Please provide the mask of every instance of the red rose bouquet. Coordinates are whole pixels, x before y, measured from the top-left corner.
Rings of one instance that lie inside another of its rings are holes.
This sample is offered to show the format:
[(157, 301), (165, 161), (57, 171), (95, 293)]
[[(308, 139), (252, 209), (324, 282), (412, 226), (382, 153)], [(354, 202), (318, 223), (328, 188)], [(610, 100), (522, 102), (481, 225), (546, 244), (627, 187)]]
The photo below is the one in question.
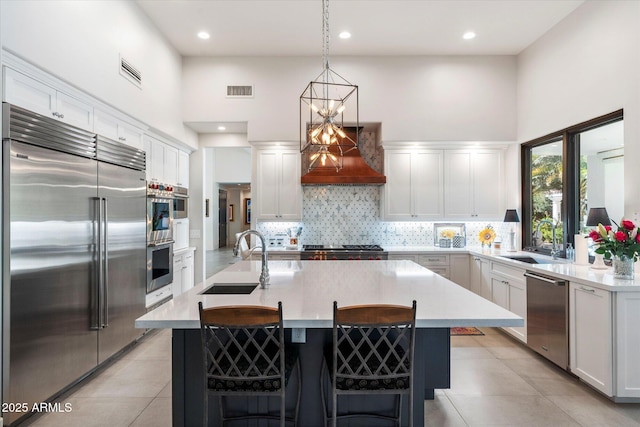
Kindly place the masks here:
[(621, 258), (626, 257), (637, 262), (640, 251), (640, 229), (630, 220), (623, 219), (617, 227), (617, 231), (613, 231), (612, 227), (599, 224), (598, 228), (590, 231), (589, 236), (598, 247), (595, 252), (603, 255), (605, 259), (611, 259), (614, 255)]

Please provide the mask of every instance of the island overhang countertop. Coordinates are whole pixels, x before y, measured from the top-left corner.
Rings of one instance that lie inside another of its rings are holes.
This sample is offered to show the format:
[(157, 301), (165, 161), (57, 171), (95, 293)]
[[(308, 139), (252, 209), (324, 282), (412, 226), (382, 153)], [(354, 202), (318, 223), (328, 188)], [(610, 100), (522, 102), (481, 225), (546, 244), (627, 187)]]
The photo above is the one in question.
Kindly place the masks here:
[(204, 307), (234, 305), (255, 305), (275, 307), (280, 300), (283, 306), (283, 322), (285, 328), (332, 328), (333, 301), (337, 301), (339, 306), (366, 304), (394, 304), (410, 306), (413, 300), (417, 301), (417, 328), (444, 328), (470, 326), (524, 326), (524, 319), (411, 261), (391, 261), (269, 261), (270, 286), (264, 290), (258, 286), (249, 294), (222, 294), (202, 295), (202, 291), (218, 283), (257, 283), (260, 272), (260, 261), (241, 261), (216, 274), (192, 289), (137, 319), (135, 323), (137, 328), (199, 329), (198, 302), (202, 300)]

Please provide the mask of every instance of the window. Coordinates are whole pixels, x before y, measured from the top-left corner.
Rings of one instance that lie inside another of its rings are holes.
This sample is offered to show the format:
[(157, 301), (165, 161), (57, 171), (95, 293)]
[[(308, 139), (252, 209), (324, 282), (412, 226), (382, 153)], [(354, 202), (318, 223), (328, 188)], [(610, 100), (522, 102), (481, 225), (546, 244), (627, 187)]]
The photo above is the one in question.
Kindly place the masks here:
[(622, 217), (624, 208), (623, 169), (624, 152), (623, 139), (623, 112), (621, 110), (526, 143), (522, 145), (522, 196), (523, 246), (528, 250), (549, 254), (555, 249), (561, 254), (567, 243), (573, 243), (574, 234), (586, 231), (585, 221), (590, 207), (606, 207), (610, 217), (616, 222)]

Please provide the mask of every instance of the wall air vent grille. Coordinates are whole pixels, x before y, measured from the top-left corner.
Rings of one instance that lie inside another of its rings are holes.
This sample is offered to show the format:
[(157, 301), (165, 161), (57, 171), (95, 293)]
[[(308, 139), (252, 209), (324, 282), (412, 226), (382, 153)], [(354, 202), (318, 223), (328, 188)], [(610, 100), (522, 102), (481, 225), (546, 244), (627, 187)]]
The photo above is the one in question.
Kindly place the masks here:
[(140, 88), (142, 84), (142, 76), (141, 72), (128, 61), (121, 56), (120, 59), (120, 74), (128, 80)]
[(227, 98), (252, 98), (254, 93), (254, 85), (227, 85)]

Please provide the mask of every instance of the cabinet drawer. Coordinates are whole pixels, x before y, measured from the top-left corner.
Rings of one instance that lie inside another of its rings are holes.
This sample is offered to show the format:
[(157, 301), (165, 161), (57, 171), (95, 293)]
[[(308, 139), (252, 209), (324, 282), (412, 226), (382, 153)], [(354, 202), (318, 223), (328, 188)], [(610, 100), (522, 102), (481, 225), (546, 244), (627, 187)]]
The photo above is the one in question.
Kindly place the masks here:
[(449, 266), (449, 255), (418, 255), (418, 263), (422, 265), (427, 267), (432, 266)]
[(492, 261), (491, 265), (491, 269), (492, 273), (496, 273), (510, 280), (510, 285), (516, 285), (516, 282), (524, 285), (525, 281), (524, 274), (525, 270), (506, 265), (498, 262)]
[(407, 260), (412, 261), (418, 263), (418, 255), (412, 254), (391, 254), (388, 256), (388, 260)]
[(148, 308), (152, 307), (165, 299), (169, 298), (173, 295), (172, 290), (172, 285), (167, 285), (150, 293), (146, 295), (145, 307)]
[(449, 266), (424, 266), (427, 268), (437, 274), (445, 278), (449, 278)]
[(269, 260), (300, 260), (300, 256), (299, 252), (294, 254), (269, 254), (268, 256)]

